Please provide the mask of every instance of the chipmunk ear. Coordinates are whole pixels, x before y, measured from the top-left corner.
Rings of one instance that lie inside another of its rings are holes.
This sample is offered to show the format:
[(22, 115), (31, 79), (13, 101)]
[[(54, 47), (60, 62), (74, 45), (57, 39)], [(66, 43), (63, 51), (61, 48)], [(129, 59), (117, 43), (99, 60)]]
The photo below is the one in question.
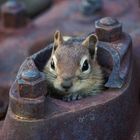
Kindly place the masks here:
[(60, 31), (56, 31), (54, 34), (54, 49), (55, 51), (57, 47), (61, 46), (62, 43), (63, 45), (63, 38)]
[(97, 49), (98, 37), (94, 34), (92, 34), (88, 36), (82, 43), (83, 46), (88, 48), (90, 53), (92, 57), (95, 56), (96, 56)]

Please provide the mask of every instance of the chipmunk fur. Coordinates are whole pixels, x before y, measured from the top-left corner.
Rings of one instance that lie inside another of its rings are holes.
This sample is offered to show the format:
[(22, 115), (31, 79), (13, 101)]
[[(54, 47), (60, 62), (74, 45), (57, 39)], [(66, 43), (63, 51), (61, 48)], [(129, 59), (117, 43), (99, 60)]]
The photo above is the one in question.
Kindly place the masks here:
[(95, 95), (101, 92), (103, 88), (104, 78), (101, 68), (96, 59), (97, 52), (97, 48), (98, 40), (97, 36), (93, 34), (87, 37), (83, 42), (73, 41), (64, 41), (60, 31), (56, 31), (54, 35), (54, 44), (51, 56), (44, 68), (44, 73), (45, 71), (49, 91), (51, 96), (52, 95), (58, 97), (58, 96), (67, 101), (76, 100), (80, 99), (87, 96)]

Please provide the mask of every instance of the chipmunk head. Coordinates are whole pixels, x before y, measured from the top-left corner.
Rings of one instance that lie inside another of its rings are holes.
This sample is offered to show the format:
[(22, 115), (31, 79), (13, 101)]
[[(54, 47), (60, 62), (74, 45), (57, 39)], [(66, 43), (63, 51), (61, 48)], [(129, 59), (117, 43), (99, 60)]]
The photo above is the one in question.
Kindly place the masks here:
[[(94, 86), (93, 83), (97, 83), (96, 79), (97, 75), (93, 72), (99, 73), (100, 72), (96, 69), (98, 66), (96, 68), (97, 63), (96, 60), (96, 51), (97, 49), (96, 45), (98, 40), (96, 36), (96, 35), (93, 34), (87, 37), (84, 41), (80, 43), (78, 42), (68, 41), (64, 41), (62, 36), (60, 32), (56, 31), (54, 35), (54, 44), (52, 52), (52, 54), (44, 69), (45, 74), (46, 72), (47, 79), (50, 85), (59, 91), (60, 91), (60, 94), (67, 95), (77, 93), (83, 93), (84, 91), (89, 92), (86, 90), (90, 90), (91, 86)], [(95, 82), (94, 80), (95, 77)]]

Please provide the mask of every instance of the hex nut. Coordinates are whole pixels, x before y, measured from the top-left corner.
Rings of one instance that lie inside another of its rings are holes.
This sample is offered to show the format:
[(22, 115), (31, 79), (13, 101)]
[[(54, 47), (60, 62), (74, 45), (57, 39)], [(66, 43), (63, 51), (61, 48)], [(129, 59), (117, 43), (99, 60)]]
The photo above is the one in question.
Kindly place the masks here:
[[(31, 79), (27, 79), (26, 74), (30, 71), (26, 71), (21, 74), (25, 76), (25, 77), (20, 77), (22, 78), (18, 79), (18, 88), (20, 96), (20, 97), (27, 98), (38, 98), (40, 96), (45, 95), (47, 91), (46, 84), (45, 75), (42, 73), (41, 72), (39, 77), (35, 77), (35, 79), (33, 79), (33, 76)], [(26, 77), (26, 79), (24, 78)]]
[(23, 3), (19, 3), (18, 1), (18, 3), (14, 1), (10, 1), (8, 2), (3, 5), (2, 4), (1, 11), (2, 23), (5, 28), (20, 28), (26, 26), (27, 22), (26, 8), (25, 7)]
[(120, 39), (122, 32), (122, 24), (118, 22), (115, 18), (110, 17), (106, 17), (104, 18), (103, 18), (95, 22), (95, 27), (96, 33), (100, 41), (111, 42), (115, 41), (119, 39)]

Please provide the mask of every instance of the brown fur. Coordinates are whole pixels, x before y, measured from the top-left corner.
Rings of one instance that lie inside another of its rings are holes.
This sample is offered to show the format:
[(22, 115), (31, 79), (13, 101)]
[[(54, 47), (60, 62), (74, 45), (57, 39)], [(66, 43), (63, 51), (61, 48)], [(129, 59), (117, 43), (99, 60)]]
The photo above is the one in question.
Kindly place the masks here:
[[(100, 92), (102, 91), (103, 87), (104, 78), (103, 77), (102, 71), (99, 65), (96, 60), (96, 48), (95, 44), (98, 43), (95, 41), (97, 41), (94, 35), (88, 37), (82, 42), (84, 43), (70, 41), (64, 42), (62, 39), (61, 33), (60, 32), (56, 32), (54, 38), (54, 47), (52, 53), (52, 55), (48, 62), (44, 68), (44, 72), (46, 73), (46, 78), (48, 83), (48, 87), (52, 95), (53, 94), (60, 95), (63, 99), (68, 101), (72, 100), (76, 100), (90, 95), (95, 95)], [(88, 57), (88, 62), (90, 66), (90, 71), (86, 73), (82, 72), (81, 69), (80, 63), (82, 62), (81, 59), (85, 57), (82, 56), (86, 56), (87, 59)], [(66, 90), (62, 88), (61, 83), (65, 81), (64, 79), (71, 79), (68, 81), (72, 82), (72, 87), (66, 91)], [(55, 70), (53, 71), (50, 70), (52, 58), (54, 59), (55, 63)], [(89, 47), (91, 44), (92, 48)], [(92, 57), (91, 53), (92, 54), (94, 55)]]

